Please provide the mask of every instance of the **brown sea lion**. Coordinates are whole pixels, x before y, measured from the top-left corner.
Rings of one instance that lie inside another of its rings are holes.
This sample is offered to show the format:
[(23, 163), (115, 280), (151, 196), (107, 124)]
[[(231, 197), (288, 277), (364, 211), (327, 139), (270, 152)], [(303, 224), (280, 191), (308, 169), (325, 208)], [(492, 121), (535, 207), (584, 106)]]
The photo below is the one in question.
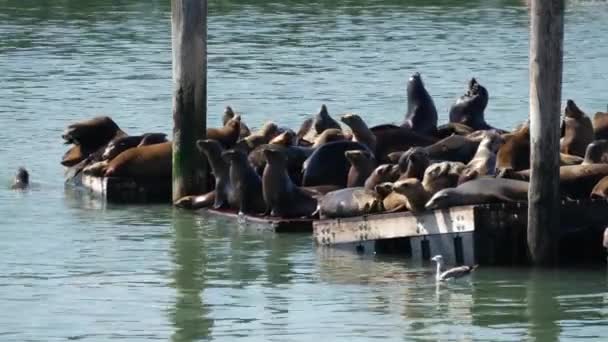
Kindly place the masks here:
[(63, 155), (61, 163), (64, 166), (69, 167), (74, 166), (86, 159), (89, 153), (84, 154), (80, 145), (74, 145)]
[(262, 182), (261, 178), (255, 171), (249, 163), (247, 159), (247, 155), (242, 151), (237, 149), (223, 151), (222, 156), (230, 165), (230, 183), (234, 189), (235, 193), (235, 198), (238, 205), (237, 209), (241, 212), (247, 214), (256, 214), (264, 212), (266, 206), (263, 199)]
[(504, 143), (504, 139), (498, 134), (489, 131), (480, 143), (476, 153), (470, 162), (466, 166), (467, 171), (475, 171), (477, 176), (494, 175), (496, 167), (496, 156), (497, 152)]
[(304, 163), (304, 169), (302, 181), (302, 186), (331, 185), (336, 185), (342, 188), (346, 186), (350, 164), (346, 158), (344, 153), (349, 150), (368, 150), (366, 146), (360, 143), (351, 141), (334, 141), (323, 145), (317, 148)]
[(382, 164), (375, 168), (374, 170), (366, 180), (364, 184), (364, 188), (370, 190), (374, 190), (376, 185), (386, 182), (393, 182), (397, 180), (400, 175), (399, 168), (397, 165), (389, 164)]
[(215, 185), (214, 187), (215, 191), (214, 201), (212, 205), (215, 209), (226, 208), (237, 208), (239, 204), (236, 197), (234, 189), (230, 181), (230, 166), (222, 156), (224, 150), (219, 142), (209, 139), (198, 140), (196, 144), (198, 149), (205, 155), (210, 165), (212, 174), (214, 175)]
[(393, 183), (392, 187), (393, 191), (401, 195), (406, 199), (406, 203), (407, 209), (415, 213), (420, 212), (425, 210), (425, 205), (431, 197), (431, 193), (427, 191), (419, 180), (415, 178), (410, 178), (406, 179), (403, 179)]
[(343, 141), (347, 139), (343, 131), (339, 129), (331, 128), (325, 130), (314, 138), (312, 146), (314, 149), (324, 144), (335, 141)]
[(500, 178), (483, 177), (462, 184), (455, 188), (450, 188), (442, 190), (433, 195), (426, 205), (426, 209), (441, 209), (455, 206), (459, 206), (488, 203), (501, 202), (510, 202), (527, 201), (529, 182)]
[(207, 128), (206, 133), (206, 138), (215, 140), (221, 143), (224, 148), (232, 148), (236, 143), (239, 137), (240, 133), (240, 129), (241, 117), (238, 115), (236, 115), (227, 122), (223, 127), (219, 128)]
[(87, 120), (86, 120), (69, 125), (63, 133), (62, 137), (67, 144), (79, 145), (83, 150), (92, 151), (96, 150), (105, 145), (114, 138), (126, 135), (110, 117), (106, 116), (100, 116)]
[(313, 116), (313, 119), (310, 128), (307, 132), (303, 137), (303, 139), (308, 141), (313, 142), (316, 136), (320, 134), (327, 129), (333, 128), (336, 129), (341, 129), (340, 124), (331, 117), (328, 112), (327, 108), (324, 103), (317, 114)]
[(290, 146), (297, 145), (297, 138), (296, 134), (293, 130), (289, 129), (283, 132), (270, 140), (269, 144), (275, 145)]
[(422, 183), (425, 189), (432, 194), (433, 194), (443, 189), (457, 186), (458, 180), (461, 174), (466, 168), (464, 164), (459, 162), (441, 162), (430, 165), (425, 171)]
[(273, 122), (266, 122), (259, 130), (246, 137), (242, 139), (237, 142), (236, 147), (241, 149), (247, 153), (248, 153), (257, 147), (262, 145), (267, 144), (275, 137), (280, 134), (278, 126)]
[(604, 163), (608, 163), (608, 140), (596, 140), (589, 144), (586, 149), (584, 159), (581, 163), (585, 165), (589, 164)]
[(515, 171), (524, 170), (530, 168), (530, 135), (529, 124), (524, 124), (520, 129), (511, 133), (503, 135), (505, 141), (499, 150), (496, 157), (496, 170), (511, 169)]
[(475, 78), (472, 78), (468, 83), (468, 87), (467, 91), (463, 96), (459, 97), (451, 107), (449, 113), (449, 122), (464, 124), (475, 130), (483, 130), (494, 129), (485, 122), (484, 111), (488, 104), (489, 96), (486, 88), (477, 82)]
[[(311, 117), (304, 120), (296, 133), (297, 140), (300, 142), (304, 142), (306, 141), (304, 138), (308, 132), (312, 129), (313, 123), (313, 118)], [(313, 142), (309, 142), (307, 143), (311, 143)]]
[(358, 187), (363, 186), (366, 180), (374, 170), (377, 164), (373, 155), (370, 151), (362, 150), (350, 150), (345, 152), (346, 159), (350, 162), (351, 166), (348, 173), (346, 187)]
[(146, 133), (146, 134), (135, 136), (126, 136), (118, 138), (111, 140), (105, 148), (100, 159), (105, 160), (110, 160), (112, 159), (122, 152), (130, 148), (148, 145), (165, 142), (167, 141), (166, 134), (162, 133)]
[(344, 115), (340, 118), (342, 122), (351, 128), (353, 135), (353, 140), (361, 143), (367, 146), (371, 151), (375, 152), (377, 143), (375, 134), (372, 132), (364, 121), (358, 114), (349, 113)]
[(27, 170), (23, 167), (19, 167), (11, 185), (11, 189), (16, 190), (24, 190), (28, 188), (29, 186), (29, 174)]
[(366, 189), (359, 187), (347, 188), (330, 192), (323, 196), (319, 202), (319, 210), (320, 218), (351, 217), (365, 215), (382, 211), (382, 204), (376, 193), (372, 190)]
[(422, 180), (426, 169), (430, 164), (430, 160), (428, 154), (424, 148), (420, 147), (414, 147), (404, 153), (400, 158), (398, 162), (398, 166), (400, 174), (400, 178), (414, 178)]
[[(224, 111), (222, 119), (222, 126), (226, 126), (229, 120), (233, 118), (237, 115), (230, 106), (227, 106)], [(240, 123), (239, 139), (245, 138), (251, 134), (250, 130), (243, 120), (241, 120)]]
[[(566, 195), (572, 198), (588, 198), (595, 185), (604, 177), (608, 175), (608, 164), (590, 164), (586, 165), (576, 165), (560, 166), (560, 188), (562, 195)], [(526, 170), (504, 175), (504, 178), (518, 179), (522, 180), (529, 181), (530, 177), (530, 170)]]
[(588, 144), (592, 142), (594, 138), (594, 130), (590, 119), (577, 106), (572, 100), (568, 99), (564, 112), (563, 129), (564, 134), (560, 142), (560, 152), (567, 154), (583, 157)]
[(393, 183), (387, 182), (376, 185), (374, 189), (377, 194), (382, 201), (383, 211), (386, 212), (395, 212), (405, 210), (409, 207), (408, 206), (407, 199), (402, 195), (398, 193), (393, 191)]
[(407, 111), (404, 122), (402, 126), (411, 129), (416, 132), (425, 135), (432, 135), (436, 133), (438, 120), (436, 107), (431, 97), (424, 86), (420, 73), (416, 72), (409, 78), (407, 86)]
[(181, 208), (195, 210), (195, 209), (206, 208), (211, 207), (214, 203), (216, 198), (216, 194), (215, 190), (214, 190), (202, 195), (192, 195), (183, 197), (174, 202), (174, 205)]
[(591, 192), (590, 198), (608, 198), (608, 176), (606, 176), (600, 180), (594, 187)]
[(265, 215), (284, 217), (282, 218), (310, 217), (317, 210), (317, 200), (308, 192), (302, 190), (292, 182), (287, 172), (287, 158), (280, 150), (272, 149), (265, 149), (264, 154), (267, 161), (262, 178), (263, 198), (266, 205)]
[(594, 138), (597, 140), (608, 139), (608, 112), (598, 112), (593, 116)]
[(169, 180), (172, 173), (172, 142), (169, 141), (164, 143), (142, 146), (129, 149), (121, 153), (109, 162), (104, 174), (107, 177), (123, 177), (153, 179), (159, 178)]

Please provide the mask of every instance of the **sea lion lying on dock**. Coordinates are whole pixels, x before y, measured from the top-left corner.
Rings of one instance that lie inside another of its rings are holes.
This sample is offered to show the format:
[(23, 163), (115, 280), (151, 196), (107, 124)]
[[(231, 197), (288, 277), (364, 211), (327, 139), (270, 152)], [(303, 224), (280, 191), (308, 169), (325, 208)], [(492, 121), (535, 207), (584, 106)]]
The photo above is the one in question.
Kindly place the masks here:
[(159, 179), (165, 181), (170, 181), (172, 173), (172, 142), (168, 141), (163, 143), (137, 147), (126, 150), (113, 159), (108, 163), (104, 173), (104, 177), (122, 177), (140, 179)]
[(425, 206), (426, 209), (441, 209), (456, 206), (501, 202), (508, 202), (527, 201), (529, 183), (524, 181), (500, 178), (483, 177), (462, 184), (455, 188), (450, 188), (442, 190), (433, 195)]
[(319, 202), (319, 214), (321, 218), (349, 217), (365, 215), (382, 211), (382, 203), (375, 191), (366, 189), (361, 187), (347, 188), (330, 192), (323, 196)]

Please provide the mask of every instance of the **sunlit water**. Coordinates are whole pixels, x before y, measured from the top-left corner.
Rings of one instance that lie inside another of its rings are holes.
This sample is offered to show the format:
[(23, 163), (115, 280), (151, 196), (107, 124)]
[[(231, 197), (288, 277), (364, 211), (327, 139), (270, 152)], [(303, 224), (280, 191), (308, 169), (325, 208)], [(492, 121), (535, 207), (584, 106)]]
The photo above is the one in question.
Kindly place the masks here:
[[(174, 210), (167, 206), (111, 206), (64, 189), (59, 161), (65, 149), (59, 134), (67, 124), (101, 113), (109, 114), (130, 134), (152, 131), (171, 132), (170, 1), (32, 1), (0, 0), (0, 252), (0, 341), (129, 340), (212, 340), (289, 341), (438, 340), (442, 341), (603, 340), (608, 336), (608, 298), (606, 269), (549, 271), (480, 268), (470, 279), (436, 288), (431, 265), (378, 256), (373, 258), (332, 250), (316, 250), (309, 235), (279, 235), (216, 218)], [(405, 81), (412, 72), (420, 71), (444, 122), (451, 102), (464, 92), (467, 79), (474, 76), (491, 91), (486, 120), (507, 129), (526, 119), (528, 104), (528, 12), (522, 1), (252, 1), (211, 1), (209, 24), (209, 123), (216, 126), (224, 106), (231, 104), (254, 127), (269, 119), (294, 127), (325, 102), (333, 115), (354, 110), (371, 123), (400, 122), (405, 108)], [(608, 105), (608, 3), (601, 1), (570, 1), (566, 17), (564, 99), (573, 98), (590, 115)], [(25, 193), (8, 190), (10, 179), (19, 165), (29, 168), (35, 186)]]

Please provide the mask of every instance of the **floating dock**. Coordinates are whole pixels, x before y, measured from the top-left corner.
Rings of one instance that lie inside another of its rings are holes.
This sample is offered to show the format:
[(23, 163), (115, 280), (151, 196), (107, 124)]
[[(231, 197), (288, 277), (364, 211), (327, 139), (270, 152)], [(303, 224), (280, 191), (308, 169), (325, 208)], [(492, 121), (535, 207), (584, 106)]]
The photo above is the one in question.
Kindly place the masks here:
[[(406, 212), (370, 215), (361, 217), (321, 220), (313, 222), (313, 238), (318, 245), (349, 248), (361, 253), (378, 253), (383, 252), (403, 254), (416, 259), (429, 260), (434, 254), (442, 254), (449, 264), (520, 265), (530, 264), (530, 259), (526, 243), (527, 231), (527, 203), (501, 203), (455, 207), (416, 214)], [(561, 226), (554, 232), (559, 235), (560, 250), (559, 263), (606, 263), (606, 251), (602, 245), (604, 230), (608, 224), (608, 202), (604, 200), (585, 200), (583, 201), (563, 201), (560, 212)]]

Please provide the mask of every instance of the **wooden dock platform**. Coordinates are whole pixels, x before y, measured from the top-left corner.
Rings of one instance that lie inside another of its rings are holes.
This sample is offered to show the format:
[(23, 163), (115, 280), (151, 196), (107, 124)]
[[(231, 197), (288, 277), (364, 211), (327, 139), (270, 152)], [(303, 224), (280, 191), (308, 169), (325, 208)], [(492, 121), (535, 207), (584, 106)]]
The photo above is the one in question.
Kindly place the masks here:
[[(320, 220), (313, 223), (313, 239), (319, 245), (351, 248), (359, 252), (384, 252), (404, 254), (417, 259), (428, 260), (435, 254), (442, 254), (449, 264), (480, 264), (501, 265), (528, 264), (530, 260), (526, 243), (527, 203), (505, 203), (455, 207), (416, 214), (406, 212), (371, 215), (362, 217)], [(604, 200), (562, 201), (560, 214), (562, 225), (556, 230), (560, 241), (560, 263), (589, 263), (606, 262), (606, 252), (602, 245), (603, 232), (608, 224), (608, 202)]]

